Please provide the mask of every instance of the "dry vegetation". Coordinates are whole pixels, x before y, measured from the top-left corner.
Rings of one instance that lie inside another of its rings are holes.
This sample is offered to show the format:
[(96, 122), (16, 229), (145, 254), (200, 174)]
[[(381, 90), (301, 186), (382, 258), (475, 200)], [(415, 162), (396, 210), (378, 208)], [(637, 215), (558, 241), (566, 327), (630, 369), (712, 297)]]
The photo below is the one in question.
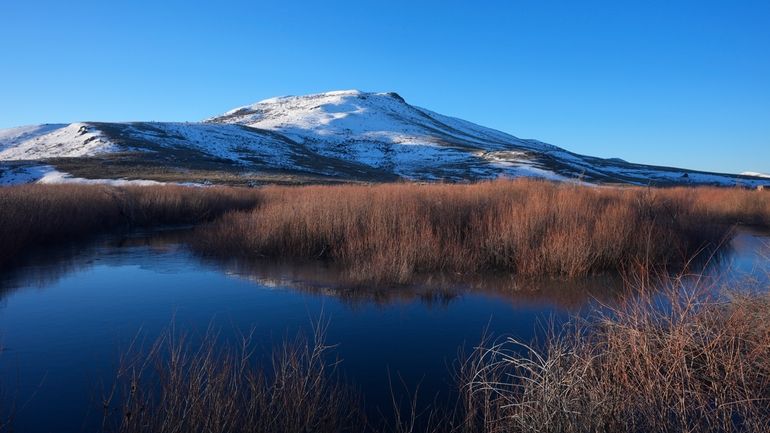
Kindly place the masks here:
[(517, 180), (461, 185), (388, 184), (368, 186), (265, 187), (260, 192), (260, 206), (253, 211), (228, 214), (213, 225), (200, 231), (196, 247), (207, 253), (225, 256), (240, 255), (256, 258), (327, 260), (344, 266), (354, 279), (367, 283), (401, 283), (409, 281), (415, 274), (438, 272), (469, 274), (489, 270), (500, 270), (525, 276), (556, 275), (575, 277), (606, 270), (615, 270), (638, 266), (679, 266), (700, 250), (714, 248), (728, 240), (731, 224), (742, 221), (770, 225), (770, 196), (761, 192), (732, 189), (698, 189), (592, 188), (527, 180)]
[(389, 418), (369, 422), (361, 401), (340, 380), (328, 356), (322, 328), (318, 328), (312, 340), (300, 339), (275, 351), (267, 373), (257, 367), (248, 337), (238, 346), (223, 345), (212, 337), (196, 347), (168, 332), (147, 354), (137, 356), (123, 364), (115, 390), (105, 399), (105, 432), (334, 432), (361, 431), (487, 433), (520, 432), (556, 433), (729, 432), (767, 432), (770, 428), (770, 300), (766, 291), (758, 295), (709, 295), (711, 288), (687, 289), (674, 282), (663, 293), (652, 291), (636, 294), (616, 308), (598, 307), (588, 319), (578, 319), (537, 347), (510, 339), (499, 344), (483, 344), (459, 367), (457, 400), (425, 406), (411, 400), (405, 406), (394, 397), (394, 409)]
[(174, 186), (132, 187), (116, 187), (85, 185), (27, 185), (0, 188), (0, 267), (30, 248), (60, 241), (85, 237), (105, 231), (133, 227), (147, 227), (176, 224), (191, 224), (209, 221), (227, 211), (252, 208), (256, 203), (257, 196), (253, 190), (232, 188), (194, 188)]
[(264, 370), (254, 360), (255, 348), (249, 335), (236, 344), (222, 343), (215, 333), (209, 333), (202, 343), (194, 344), (172, 329), (162, 335), (148, 352), (129, 353), (119, 371), (115, 386), (104, 399), (105, 416), (102, 431), (128, 433), (204, 432), (209, 433), (293, 433), (298, 432), (339, 433), (361, 431), (366, 427), (360, 402), (350, 388), (341, 382), (335, 372), (335, 363), (327, 353), (331, 347), (325, 344), (325, 325), (318, 324), (310, 340), (301, 336), (274, 351), (271, 368)]
[(770, 193), (737, 189), (699, 188), (652, 189), (644, 188), (593, 188), (528, 180), (508, 180), (464, 185), (434, 185), (402, 184), (244, 188), (194, 188), (177, 186), (121, 187), (70, 185), (34, 185), (0, 188), (0, 267), (30, 247), (127, 227), (215, 222), (200, 228), (193, 245), (206, 254), (294, 260), (322, 260), (344, 266), (352, 281), (362, 283), (405, 283), (420, 273), (470, 274), (495, 270), (526, 276), (554, 275), (576, 277), (607, 270), (681, 266), (698, 251), (714, 249), (728, 239), (731, 224), (744, 223), (770, 226)]
[(724, 221), (730, 223), (739, 223), (760, 226), (765, 228), (770, 227), (770, 191), (760, 191), (737, 188), (702, 188), (696, 189), (676, 188), (671, 190), (670, 194), (685, 197), (690, 195), (695, 202), (696, 208), (705, 213), (708, 218), (718, 221)]
[[(71, 239), (124, 227), (209, 222), (197, 232), (196, 247), (209, 253), (283, 259), (326, 260), (345, 266), (361, 282), (406, 282), (416, 274), (434, 272), (475, 273), (487, 270), (501, 270), (529, 276), (548, 274), (579, 276), (606, 270), (682, 265), (696, 252), (723, 244), (735, 223), (770, 226), (770, 193), (736, 189), (696, 188), (591, 188), (521, 180), (462, 185), (415, 185), (269, 187), (253, 190), (226, 188), (63, 186), (20, 186), (0, 189), (0, 266), (33, 245)], [(642, 290), (616, 308), (605, 307), (537, 347), (514, 341), (479, 348), (461, 367), (458, 402), (433, 411), (416, 407), (385, 424), (395, 431), (416, 431), (415, 413), (428, 414), (425, 430), (470, 433), (524, 432), (764, 432), (770, 430), (770, 303), (768, 295), (709, 296), (711, 288), (684, 290), (678, 279), (663, 293)], [(338, 378), (320, 327), (310, 340), (299, 339), (278, 349), (266, 369), (260, 368), (248, 337), (236, 346), (222, 346), (216, 336), (194, 345), (170, 332), (144, 353), (126, 358), (113, 391), (106, 396), (104, 432), (327, 432), (376, 430), (366, 419), (359, 399)]]
[(770, 299), (767, 295), (734, 295), (729, 301), (686, 294), (674, 286), (663, 298), (646, 295), (633, 299), (626, 306), (597, 312), (593, 321), (580, 323), (573, 329), (550, 338), (541, 350), (513, 340), (479, 350), (466, 366), (464, 403), (467, 424), (473, 431), (490, 432), (770, 432)]

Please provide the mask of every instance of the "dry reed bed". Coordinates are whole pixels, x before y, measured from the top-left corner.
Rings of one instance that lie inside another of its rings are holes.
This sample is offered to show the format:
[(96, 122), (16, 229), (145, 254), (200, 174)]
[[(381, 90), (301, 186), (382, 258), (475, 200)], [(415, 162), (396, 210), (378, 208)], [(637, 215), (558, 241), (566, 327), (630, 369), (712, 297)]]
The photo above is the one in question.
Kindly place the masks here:
[(253, 190), (230, 188), (194, 188), (175, 186), (129, 187), (117, 187), (86, 185), (27, 185), (0, 188), (0, 267), (26, 250), (38, 245), (79, 238), (118, 228), (137, 226), (148, 227), (172, 224), (190, 224), (208, 221), (227, 211), (250, 208), (256, 204), (257, 196)]
[(698, 210), (706, 214), (708, 218), (719, 221), (724, 221), (730, 223), (738, 223), (770, 228), (770, 190), (759, 191), (740, 188), (674, 188), (667, 192), (673, 196), (692, 197)]
[(641, 264), (648, 266), (680, 266), (702, 248), (714, 248), (728, 239), (730, 224), (740, 221), (770, 224), (770, 195), (755, 191), (707, 189), (592, 188), (530, 180), (514, 180), (462, 185), (389, 184), (368, 186), (267, 187), (260, 191), (260, 206), (253, 211), (229, 214), (198, 233), (196, 245), (203, 252), (225, 256), (239, 255), (256, 258), (300, 259), (307, 260), (322, 259), (337, 263), (348, 269), (352, 279), (368, 283), (405, 283), (417, 273), (443, 272), (468, 274), (495, 269), (527, 276), (554, 275), (576, 277), (606, 270), (617, 270)]
[(529, 180), (507, 180), (466, 185), (385, 184), (368, 186), (267, 187), (262, 189), (216, 188), (193, 188), (177, 186), (121, 187), (78, 185), (32, 185), (0, 188), (0, 267), (28, 248), (124, 227), (215, 222), (200, 229), (193, 244), (202, 252), (224, 256), (332, 261), (346, 268), (354, 283), (407, 283), (415, 274), (436, 272), (471, 274), (495, 269), (525, 276), (556, 275), (575, 277), (602, 271), (633, 267), (678, 266), (702, 248), (710, 249), (726, 241), (731, 224), (742, 222), (770, 227), (770, 193), (735, 189), (701, 188), (648, 189), (642, 188), (591, 188)]
[(575, 328), (552, 336), (540, 350), (513, 340), (479, 349), (465, 366), (464, 399), (465, 425), (472, 431), (489, 432), (770, 432), (770, 299), (766, 290), (762, 295), (735, 295), (729, 300), (693, 295), (687, 296), (674, 286), (662, 298), (651, 293), (634, 299), (624, 306), (597, 312), (592, 322), (578, 322)]

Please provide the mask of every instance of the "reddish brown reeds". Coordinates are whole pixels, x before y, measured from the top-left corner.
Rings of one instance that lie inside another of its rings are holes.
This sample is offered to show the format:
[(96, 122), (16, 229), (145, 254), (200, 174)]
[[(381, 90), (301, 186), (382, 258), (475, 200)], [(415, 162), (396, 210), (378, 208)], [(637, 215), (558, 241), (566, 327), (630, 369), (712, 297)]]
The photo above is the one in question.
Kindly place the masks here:
[(767, 295), (733, 295), (729, 299), (695, 294), (683, 295), (684, 291), (674, 285), (663, 294), (645, 294), (620, 307), (597, 311), (592, 321), (580, 322), (571, 330), (555, 334), (540, 348), (512, 340), (481, 348), (465, 366), (463, 403), (466, 431), (491, 432), (766, 432), (770, 429), (770, 299)]
[(260, 205), (253, 211), (228, 214), (198, 234), (196, 245), (201, 251), (219, 255), (311, 260), (322, 259), (340, 264), (362, 283), (406, 282), (417, 273), (471, 273), (500, 270), (526, 276), (555, 275), (575, 277), (603, 271), (625, 268), (639, 263), (661, 267), (681, 265), (702, 249), (711, 250), (728, 239), (731, 223), (749, 218), (758, 222), (767, 215), (756, 206), (712, 204), (710, 196), (735, 194), (742, 203), (753, 197), (767, 205), (770, 201), (765, 194), (752, 191), (695, 189), (595, 188), (528, 180), (486, 182), (468, 185), (441, 185), (393, 184), (366, 186), (267, 187), (260, 192)]
[(80, 238), (114, 229), (129, 227), (149, 227), (173, 224), (190, 224), (208, 221), (227, 211), (238, 209), (247, 209), (256, 205), (257, 195), (253, 190), (232, 188), (195, 188), (175, 186), (128, 187), (115, 187), (88, 185), (26, 185), (0, 188), (0, 266), (16, 257), (27, 249), (60, 241)]

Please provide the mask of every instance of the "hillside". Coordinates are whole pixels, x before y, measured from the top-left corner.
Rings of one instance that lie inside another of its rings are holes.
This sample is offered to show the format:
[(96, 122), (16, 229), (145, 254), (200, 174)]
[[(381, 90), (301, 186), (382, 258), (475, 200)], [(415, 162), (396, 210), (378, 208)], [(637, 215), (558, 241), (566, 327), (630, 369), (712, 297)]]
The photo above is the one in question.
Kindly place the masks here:
[(0, 183), (65, 180), (69, 177), (93, 179), (131, 179), (176, 182), (251, 184), (270, 182), (283, 183), (414, 180), (419, 181), (470, 181), (500, 177), (527, 176), (554, 180), (648, 185), (697, 184), (753, 186), (770, 183), (770, 179), (755, 176), (709, 173), (683, 169), (632, 164), (615, 158), (605, 159), (581, 155), (536, 140), (524, 139), (411, 105), (396, 93), (368, 93), (353, 90), (274, 98), (238, 108), (200, 122), (179, 123), (153, 122), (47, 124), (0, 130)]

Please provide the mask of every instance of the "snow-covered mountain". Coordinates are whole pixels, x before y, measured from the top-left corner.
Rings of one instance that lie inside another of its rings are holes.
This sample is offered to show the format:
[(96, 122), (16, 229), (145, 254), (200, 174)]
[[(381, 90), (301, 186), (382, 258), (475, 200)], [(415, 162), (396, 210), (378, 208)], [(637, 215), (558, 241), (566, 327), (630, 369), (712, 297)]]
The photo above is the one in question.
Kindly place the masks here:
[(580, 155), (535, 140), (521, 139), (508, 134), (410, 105), (396, 93), (368, 93), (353, 90), (274, 98), (238, 108), (201, 122), (181, 123), (140, 122), (120, 123), (86, 122), (69, 124), (41, 125), (0, 130), (0, 182), (32, 181), (55, 170), (71, 173), (76, 177), (150, 179), (164, 181), (206, 181), (227, 183), (377, 180), (464, 181), (500, 177), (530, 176), (556, 180), (578, 180), (591, 183), (760, 185), (770, 184), (770, 180), (756, 176), (709, 173), (690, 170), (632, 164), (618, 159), (604, 159)]

